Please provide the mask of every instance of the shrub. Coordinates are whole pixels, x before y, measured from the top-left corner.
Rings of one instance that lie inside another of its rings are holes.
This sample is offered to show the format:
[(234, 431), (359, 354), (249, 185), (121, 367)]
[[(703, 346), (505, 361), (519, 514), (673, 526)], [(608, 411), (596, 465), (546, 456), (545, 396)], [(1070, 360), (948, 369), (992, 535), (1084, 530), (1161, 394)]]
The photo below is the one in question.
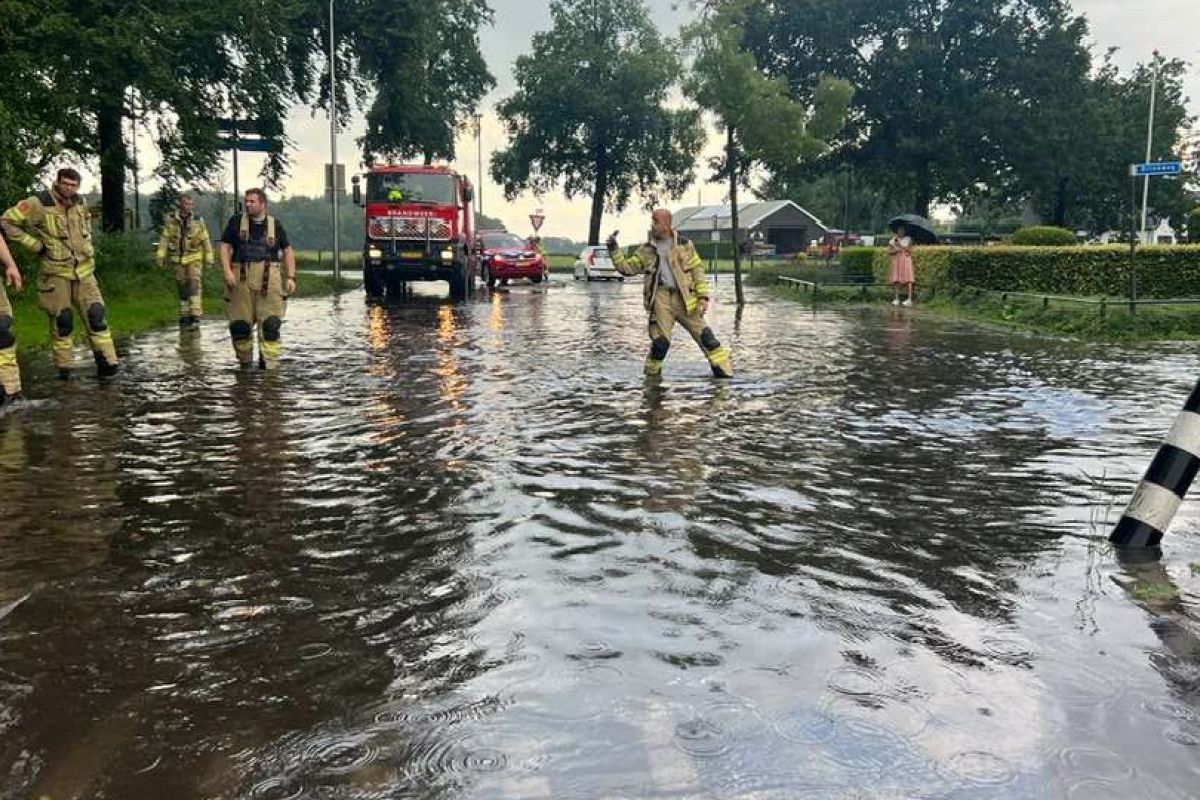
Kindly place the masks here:
[(1049, 226), (1033, 226), (1018, 230), (1012, 235), (1011, 244), (1017, 246), (1058, 247), (1076, 245), (1076, 240), (1072, 231), (1061, 228)]
[[(949, 272), (952, 254), (966, 249), (981, 250), (986, 248), (956, 248), (940, 246), (919, 246), (913, 248), (914, 276), (916, 284), (923, 287), (943, 287), (951, 281)], [(876, 283), (888, 283), (891, 258), (886, 249), (882, 248), (875, 253), (874, 272)]]
[[(1122, 246), (1086, 247), (1007, 247), (914, 247), (914, 268), (918, 286), (940, 288), (952, 284), (987, 289), (1090, 296), (1125, 296), (1129, 286), (1129, 248)], [(1200, 245), (1139, 247), (1135, 256), (1140, 296), (1164, 298), (1200, 297)], [(878, 282), (886, 282), (889, 259), (885, 252), (876, 256), (875, 272)]]
[(867, 279), (872, 276), (874, 262), (877, 252), (882, 248), (854, 247), (846, 247), (841, 250), (839, 259), (842, 271), (846, 277)]

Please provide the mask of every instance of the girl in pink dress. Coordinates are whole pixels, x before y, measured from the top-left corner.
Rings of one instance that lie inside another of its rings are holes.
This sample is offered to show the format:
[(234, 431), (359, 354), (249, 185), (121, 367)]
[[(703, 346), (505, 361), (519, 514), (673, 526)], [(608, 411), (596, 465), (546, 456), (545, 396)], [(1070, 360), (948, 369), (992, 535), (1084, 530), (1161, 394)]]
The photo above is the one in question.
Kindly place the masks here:
[[(902, 224), (897, 226), (895, 234), (889, 242), (888, 251), (891, 258), (890, 267), (889, 282), (894, 286), (894, 296), (893, 305), (912, 306), (914, 282), (914, 272), (912, 256), (912, 240), (907, 234), (906, 227)], [(900, 288), (903, 284), (907, 287), (907, 298), (902, 302), (900, 298)]]

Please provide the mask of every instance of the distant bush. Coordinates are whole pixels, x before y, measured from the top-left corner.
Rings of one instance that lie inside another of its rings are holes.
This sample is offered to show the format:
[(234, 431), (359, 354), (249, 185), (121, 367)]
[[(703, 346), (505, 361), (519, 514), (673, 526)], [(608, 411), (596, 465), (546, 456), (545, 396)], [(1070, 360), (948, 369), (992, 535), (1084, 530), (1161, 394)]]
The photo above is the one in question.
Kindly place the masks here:
[[(913, 252), (916, 283), (920, 286), (938, 288), (954, 285), (986, 289), (1091, 296), (1120, 296), (1129, 290), (1129, 248), (1115, 245), (1079, 247), (916, 247)], [(1200, 297), (1200, 245), (1139, 247), (1135, 254), (1139, 291), (1142, 296), (1164, 298)], [(878, 251), (875, 256), (874, 269), (876, 282), (887, 282), (889, 260), (886, 251)]]
[(1033, 226), (1020, 229), (1012, 235), (1011, 244), (1017, 246), (1057, 247), (1076, 245), (1076, 240), (1072, 231), (1062, 228), (1050, 226)]
[(881, 248), (865, 247), (845, 247), (840, 252), (839, 258), (843, 275), (854, 278), (871, 278), (874, 261)]

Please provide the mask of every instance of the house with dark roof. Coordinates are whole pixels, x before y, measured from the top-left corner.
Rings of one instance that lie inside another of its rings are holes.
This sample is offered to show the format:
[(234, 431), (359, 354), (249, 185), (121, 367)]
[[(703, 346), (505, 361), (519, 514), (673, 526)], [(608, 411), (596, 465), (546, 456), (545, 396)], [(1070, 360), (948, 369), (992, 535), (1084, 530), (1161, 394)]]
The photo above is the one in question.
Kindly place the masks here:
[[(776, 253), (783, 255), (805, 251), (811, 242), (824, 239), (831, 229), (815, 216), (790, 200), (755, 202), (739, 205), (739, 224), (742, 240), (748, 240), (753, 233), (761, 232), (763, 244), (773, 245)], [(719, 241), (732, 242), (732, 214), (729, 205), (710, 205), (683, 208), (673, 213), (673, 227), (682, 235), (699, 243), (714, 241), (714, 232)]]

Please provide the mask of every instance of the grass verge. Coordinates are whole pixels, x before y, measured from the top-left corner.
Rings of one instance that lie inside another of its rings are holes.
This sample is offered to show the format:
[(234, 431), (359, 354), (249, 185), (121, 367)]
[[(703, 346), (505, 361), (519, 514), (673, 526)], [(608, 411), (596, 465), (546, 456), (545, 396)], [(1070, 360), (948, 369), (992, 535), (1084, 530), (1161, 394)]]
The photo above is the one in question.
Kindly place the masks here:
[[(1193, 340), (1200, 338), (1200, 306), (1141, 306), (1133, 313), (1117, 301), (1110, 302), (1103, 317), (1098, 306), (1073, 304), (1052, 301), (1046, 306), (1037, 298), (1003, 298), (997, 294), (964, 290), (953, 293), (940, 293), (931, 297), (927, 292), (917, 292), (917, 313), (931, 313), (942, 317), (1094, 341), (1116, 342)], [(893, 295), (890, 287), (871, 287), (864, 296), (859, 288), (823, 287), (819, 291), (817, 303), (823, 305), (877, 305), (889, 302)], [(776, 296), (809, 304), (813, 302), (811, 293), (776, 284), (770, 290)]]

